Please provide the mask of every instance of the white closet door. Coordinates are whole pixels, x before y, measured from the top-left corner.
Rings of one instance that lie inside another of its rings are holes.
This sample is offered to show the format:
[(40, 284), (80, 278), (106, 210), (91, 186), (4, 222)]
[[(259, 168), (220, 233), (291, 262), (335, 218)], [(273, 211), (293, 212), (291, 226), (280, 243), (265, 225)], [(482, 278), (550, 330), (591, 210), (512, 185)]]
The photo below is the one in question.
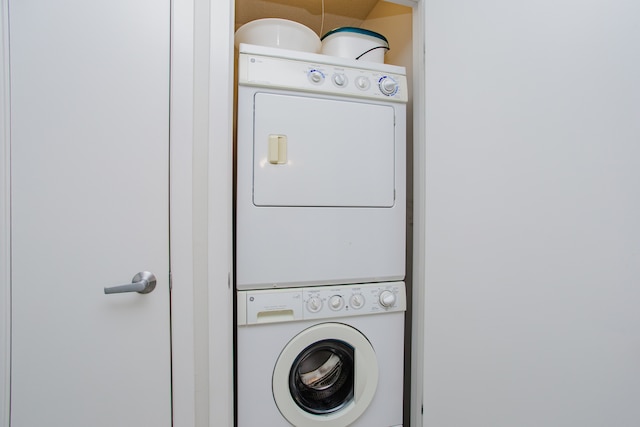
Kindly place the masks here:
[[(158, 427), (171, 425), (168, 204), (170, 2), (153, 0), (103, 0), (81, 1), (14, 0), (10, 1), (12, 221), (12, 280), (11, 427), (55, 426)], [(146, 295), (134, 292), (105, 295), (103, 287), (129, 283), (137, 272), (150, 271), (157, 277), (156, 289)]]

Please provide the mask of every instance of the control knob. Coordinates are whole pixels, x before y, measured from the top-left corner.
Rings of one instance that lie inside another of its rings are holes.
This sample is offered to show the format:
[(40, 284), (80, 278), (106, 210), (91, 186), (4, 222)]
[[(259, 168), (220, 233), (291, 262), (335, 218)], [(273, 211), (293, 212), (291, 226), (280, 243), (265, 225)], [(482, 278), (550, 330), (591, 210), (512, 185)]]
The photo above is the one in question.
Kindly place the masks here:
[(329, 306), (332, 310), (337, 311), (341, 309), (344, 305), (344, 301), (341, 295), (333, 295), (329, 300)]
[(398, 83), (392, 78), (388, 76), (384, 76), (379, 79), (378, 84), (380, 90), (383, 94), (387, 96), (391, 96), (396, 94), (399, 88)]
[(317, 84), (321, 84), (324, 80), (325, 76), (324, 75), (321, 71), (317, 70), (313, 70), (309, 71), (308, 76), (309, 79), (312, 83)]
[(311, 296), (307, 302), (307, 308), (310, 312), (315, 313), (319, 311), (322, 307), (322, 301), (319, 297), (315, 296), (312, 297)]
[(370, 82), (368, 78), (364, 76), (358, 76), (355, 81), (356, 87), (361, 90), (366, 90), (369, 88)]
[(392, 292), (388, 290), (383, 290), (379, 295), (379, 302), (383, 307), (388, 308), (392, 307), (395, 305), (396, 301), (396, 295)]
[(353, 309), (359, 309), (363, 307), (365, 302), (364, 297), (363, 295), (359, 294), (353, 294), (350, 298), (350, 304)]
[(339, 87), (344, 87), (347, 83), (347, 77), (342, 73), (337, 73), (333, 75), (332, 79), (334, 84)]

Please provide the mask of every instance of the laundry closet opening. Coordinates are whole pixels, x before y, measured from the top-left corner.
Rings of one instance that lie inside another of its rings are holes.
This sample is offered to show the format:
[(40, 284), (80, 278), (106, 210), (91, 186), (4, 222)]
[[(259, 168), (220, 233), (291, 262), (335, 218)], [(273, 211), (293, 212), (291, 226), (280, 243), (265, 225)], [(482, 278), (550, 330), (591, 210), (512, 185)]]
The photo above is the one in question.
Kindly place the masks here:
[[(403, 141), (396, 141), (396, 144), (403, 144), (406, 151), (405, 179), (406, 189), (405, 258), (406, 262), (404, 278), (393, 277), (395, 281), (402, 280), (406, 287), (406, 305), (404, 335), (404, 416), (403, 425), (408, 426), (411, 412), (416, 408), (410, 408), (411, 344), (413, 245), (413, 67), (413, 18), (414, 8), (382, 0), (360, 0), (356, 2), (346, 2), (341, 0), (235, 0), (235, 31), (248, 22), (264, 18), (281, 18), (297, 22), (311, 29), (320, 37), (337, 28), (348, 27), (365, 29), (381, 34), (388, 41), (389, 49), (384, 56), (384, 64), (405, 67), (407, 84), (406, 91), (408, 98), (406, 105), (406, 132)], [(264, 193), (263, 188), (253, 188), (254, 204), (270, 206), (305, 206), (324, 203), (331, 206), (341, 206), (342, 201), (334, 195), (320, 201), (303, 199), (304, 191), (293, 201), (288, 200), (280, 201), (294, 194), (292, 190), (286, 194), (268, 193), (270, 198), (263, 197)], [(374, 205), (378, 209), (382, 210), (393, 204), (393, 194), (383, 188), (385, 192), (379, 197), (375, 194), (368, 199), (366, 194), (361, 194), (365, 204)], [(234, 112), (238, 107), (237, 89), (238, 51), (236, 46), (235, 58), (236, 78), (234, 104)], [(274, 146), (286, 144), (279, 135), (270, 136)], [(295, 312), (296, 308), (279, 307), (277, 312)], [(331, 129), (331, 123), (320, 123), (319, 129)], [(278, 154), (274, 154), (273, 163), (278, 163)], [(239, 401), (243, 396), (236, 396), (236, 410)], [(234, 122), (234, 133), (237, 132), (237, 118)], [(321, 185), (310, 180), (307, 185)], [(260, 290), (255, 291), (249, 287), (250, 292), (263, 292)], [(370, 181), (362, 180), (362, 186)], [(267, 287), (260, 285), (255, 289)], [(413, 4), (407, 0), (404, 4)], [(245, 302), (249, 308), (251, 303)], [(317, 120), (322, 121), (322, 115)]]

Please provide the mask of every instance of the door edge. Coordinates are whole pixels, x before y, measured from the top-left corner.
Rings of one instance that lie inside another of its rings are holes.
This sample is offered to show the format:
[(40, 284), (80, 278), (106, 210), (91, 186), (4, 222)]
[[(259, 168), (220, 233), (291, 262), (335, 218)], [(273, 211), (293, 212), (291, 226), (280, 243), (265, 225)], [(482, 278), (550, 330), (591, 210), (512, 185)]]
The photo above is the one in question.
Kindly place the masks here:
[(0, 68), (0, 314), (0, 427), (9, 427), (10, 418), (10, 363), (11, 337), (10, 333), (11, 307), (10, 281), (11, 277), (10, 248), (11, 237), (10, 222), (10, 122), (9, 69), (9, 11), (8, 0), (0, 0), (0, 58), (2, 66)]

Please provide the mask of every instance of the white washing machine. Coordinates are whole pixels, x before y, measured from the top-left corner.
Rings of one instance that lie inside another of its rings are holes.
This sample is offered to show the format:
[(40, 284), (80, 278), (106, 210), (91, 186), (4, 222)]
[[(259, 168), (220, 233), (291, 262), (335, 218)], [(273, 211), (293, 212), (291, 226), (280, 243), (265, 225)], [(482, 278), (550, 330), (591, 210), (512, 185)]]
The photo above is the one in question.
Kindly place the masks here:
[(238, 86), (236, 213), (236, 282), (237, 290), (403, 280), (405, 275), (406, 121), (407, 82), (404, 67), (357, 61), (323, 55), (241, 44), (239, 48)]
[(404, 282), (392, 282), (265, 290), (238, 291), (237, 370), (237, 427), (269, 426), (324, 427), (378, 427), (401, 426), (403, 414), (403, 379), (404, 313), (406, 306)]

